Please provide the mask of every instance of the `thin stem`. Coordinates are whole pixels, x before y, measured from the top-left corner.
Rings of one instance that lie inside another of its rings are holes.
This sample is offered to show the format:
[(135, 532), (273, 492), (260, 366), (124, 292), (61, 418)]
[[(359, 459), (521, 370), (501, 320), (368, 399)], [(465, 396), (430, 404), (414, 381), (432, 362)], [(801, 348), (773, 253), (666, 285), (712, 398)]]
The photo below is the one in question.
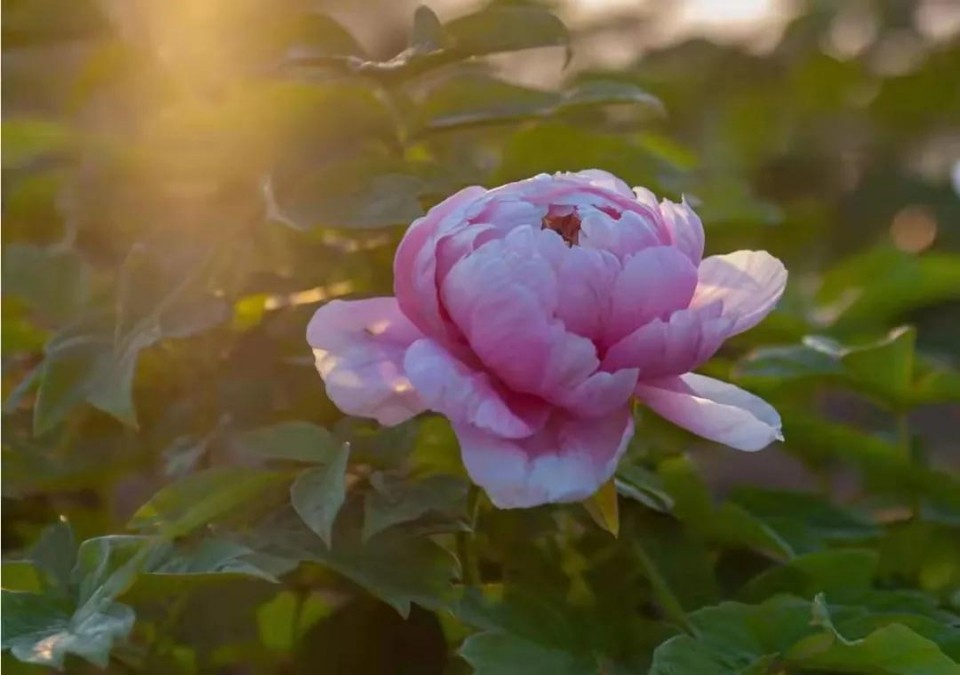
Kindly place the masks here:
[[(902, 457), (909, 463), (913, 463), (917, 461), (913, 448), (912, 440), (909, 425), (908, 413), (904, 411), (899, 411), (896, 416), (897, 428), (897, 446)], [(920, 496), (916, 488), (911, 483), (910, 492), (910, 510), (914, 519), (919, 519), (922, 507)]]
[(467, 500), (467, 505), (469, 521), (469, 531), (457, 532), (457, 549), (462, 569), (462, 577), (465, 584), (471, 586), (481, 585), (482, 581), (478, 556), (476, 550), (476, 533), (479, 514), (480, 494), (476, 486), (471, 485)]
[(634, 549), (646, 576), (651, 585), (653, 591), (667, 618), (690, 634), (691, 630), (684, 610), (679, 600), (672, 591), (653, 560), (639, 541), (634, 541)]

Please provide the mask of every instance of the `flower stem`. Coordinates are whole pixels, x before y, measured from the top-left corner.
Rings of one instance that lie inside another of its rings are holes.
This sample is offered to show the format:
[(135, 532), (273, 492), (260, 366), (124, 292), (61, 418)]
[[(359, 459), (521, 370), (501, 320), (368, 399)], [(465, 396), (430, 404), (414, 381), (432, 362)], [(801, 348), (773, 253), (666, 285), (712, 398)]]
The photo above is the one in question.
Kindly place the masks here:
[(482, 581), (478, 557), (476, 549), (476, 532), (479, 513), (480, 499), (480, 494), (476, 486), (471, 486), (467, 498), (467, 510), (469, 521), (469, 531), (462, 531), (457, 533), (457, 549), (462, 571), (462, 578), (465, 585), (473, 586), (480, 585)]
[(670, 588), (669, 585), (660, 572), (656, 564), (639, 541), (635, 541), (634, 549), (636, 554), (658, 602), (667, 618), (687, 632), (691, 631), (685, 612), (679, 600)]

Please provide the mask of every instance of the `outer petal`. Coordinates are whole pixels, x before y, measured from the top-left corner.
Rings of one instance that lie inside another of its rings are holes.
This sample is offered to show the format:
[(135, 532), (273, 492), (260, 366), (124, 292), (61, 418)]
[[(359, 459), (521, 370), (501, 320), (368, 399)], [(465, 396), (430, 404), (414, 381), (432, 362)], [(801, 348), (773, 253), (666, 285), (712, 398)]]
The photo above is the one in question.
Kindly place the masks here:
[(608, 350), (602, 362), (602, 369), (611, 372), (626, 368), (638, 368), (640, 380), (683, 374), (688, 372), (710, 358), (720, 346), (728, 334), (731, 321), (721, 314), (722, 303), (716, 302), (701, 308), (688, 308), (674, 313), (666, 320), (656, 319), (623, 338)]
[(666, 319), (676, 311), (687, 308), (697, 285), (697, 269), (680, 250), (671, 246), (658, 246), (640, 251), (627, 259), (611, 290), (610, 308), (605, 337), (606, 344), (614, 343), (626, 335), (655, 319)]
[(397, 299), (405, 315), (424, 332), (442, 337), (446, 332), (446, 327), (440, 313), (436, 282), (436, 249), (440, 234), (445, 230), (458, 225), (461, 217), (474, 201), (486, 193), (482, 187), (472, 186), (463, 189), (434, 207), (423, 217), (414, 222), (406, 233), (397, 250), (394, 263), (394, 287)]
[(629, 405), (604, 417), (585, 420), (570, 416), (566, 411), (558, 411), (541, 431), (530, 437), (517, 440), (504, 439), (481, 431), (469, 425), (454, 425), (466, 467), (472, 479), (486, 490), (492, 501), (500, 508), (525, 508), (547, 503), (579, 501), (592, 495), (612, 475), (633, 433), (633, 421)]
[(764, 251), (750, 251), (742, 250), (730, 254), (708, 257), (700, 264), (698, 285), (691, 303), (691, 307), (701, 307), (719, 300), (723, 302), (723, 315), (731, 320), (729, 335), (739, 334), (758, 324), (774, 307), (783, 293), (787, 278), (787, 271), (779, 260)]
[(307, 339), (313, 350), (317, 369), (325, 382), (327, 395), (342, 411), (351, 415), (376, 418), (381, 424), (395, 425), (423, 411), (424, 407), (402, 369), (404, 352), (411, 343), (422, 336), (418, 329), (400, 312), (395, 297), (382, 297), (350, 302), (335, 300), (318, 309), (308, 325)]
[(638, 385), (636, 395), (649, 407), (661, 416), (702, 437), (745, 451), (761, 450), (775, 440), (782, 440), (780, 417), (774, 408), (758, 397), (733, 385), (700, 375), (689, 373), (682, 376)]
[(459, 423), (466, 423), (488, 432), (508, 438), (529, 436), (543, 426), (549, 413), (549, 406), (531, 397), (522, 397), (507, 391), (493, 382), (487, 373), (475, 371), (448, 353), (440, 344), (429, 338), (424, 338), (412, 344), (404, 357), (404, 368), (426, 407), (442, 414)]
[(672, 243), (687, 256), (694, 265), (699, 265), (703, 254), (705, 239), (704, 229), (700, 218), (683, 198), (680, 205), (668, 200), (663, 200), (660, 205), (660, 211), (667, 228), (670, 233)]

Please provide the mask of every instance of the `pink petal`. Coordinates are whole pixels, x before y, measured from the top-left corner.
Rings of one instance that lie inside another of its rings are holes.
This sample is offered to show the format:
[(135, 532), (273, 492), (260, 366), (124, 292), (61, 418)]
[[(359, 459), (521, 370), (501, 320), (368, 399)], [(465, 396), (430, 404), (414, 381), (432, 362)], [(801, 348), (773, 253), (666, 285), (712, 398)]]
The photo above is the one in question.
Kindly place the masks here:
[(605, 354), (601, 369), (612, 372), (625, 368), (638, 368), (640, 380), (683, 374), (688, 372), (710, 358), (720, 346), (727, 335), (731, 321), (721, 314), (722, 306), (720, 302), (700, 308), (680, 310), (672, 314), (666, 321), (657, 319), (641, 327), (612, 346)]
[(705, 238), (703, 226), (700, 218), (688, 204), (684, 198), (680, 205), (668, 200), (663, 200), (660, 205), (660, 210), (674, 246), (680, 249), (691, 261), (695, 265), (699, 265), (703, 254)]
[(669, 243), (669, 239), (661, 232), (662, 225), (658, 222), (659, 212), (647, 210), (643, 213), (628, 210), (623, 212), (616, 218), (591, 206), (580, 210), (581, 221), (580, 246), (590, 249), (598, 249), (610, 252), (622, 260), (644, 249)]
[(599, 365), (594, 345), (590, 340), (567, 331), (562, 321), (554, 317), (559, 302), (558, 281), (555, 269), (568, 250), (560, 237), (552, 231), (523, 227), (512, 231), (504, 239), (491, 242), (464, 258), (451, 269), (441, 290), (444, 305), (453, 320), (466, 337), (476, 356), (508, 387), (516, 391), (548, 398), (585, 380)]
[(436, 282), (436, 249), (439, 237), (444, 231), (459, 224), (465, 212), (474, 201), (487, 192), (477, 185), (463, 189), (434, 207), (423, 217), (414, 222), (407, 231), (397, 250), (394, 262), (394, 290), (400, 306), (407, 317), (423, 331), (433, 335), (444, 335), (447, 328), (440, 313)]
[(307, 328), (307, 339), (313, 350), (317, 369), (324, 380), (328, 397), (344, 412), (351, 415), (375, 418), (383, 425), (396, 425), (423, 411), (424, 407), (402, 368), (404, 353), (409, 345), (423, 335), (400, 311), (395, 298), (382, 297), (349, 302), (336, 300), (321, 307), (316, 311)]
[(569, 249), (556, 270), (559, 297), (556, 315), (569, 331), (581, 336), (598, 340), (602, 337), (605, 322), (609, 313), (611, 290), (620, 271), (620, 263), (614, 255), (606, 251), (575, 246)]
[(606, 416), (593, 419), (578, 419), (561, 410), (553, 415), (543, 429), (532, 436), (522, 439), (505, 439), (479, 430), (469, 425), (454, 425), (466, 467), (472, 479), (486, 490), (494, 504), (500, 508), (525, 508), (553, 502), (572, 502), (585, 499), (597, 491), (612, 475), (633, 433), (631, 407), (627, 405)]
[(511, 438), (529, 436), (543, 426), (550, 410), (546, 404), (511, 394), (495, 383), (487, 373), (475, 371), (448, 353), (440, 344), (426, 337), (412, 344), (404, 357), (404, 368), (425, 406), (446, 416), (457, 423), (469, 424), (496, 435)]
[(678, 249), (671, 246), (658, 246), (643, 250), (627, 258), (611, 292), (610, 313), (605, 337), (607, 344), (611, 344), (645, 324), (656, 319), (664, 320), (674, 312), (688, 306), (697, 285), (697, 270), (687, 257)]
[(632, 197), (633, 193), (628, 185), (621, 179), (606, 171), (598, 169), (590, 169), (577, 172), (571, 175), (587, 180), (590, 184), (622, 194), (628, 197)]
[(699, 270), (699, 283), (690, 306), (698, 308), (717, 301), (723, 302), (723, 315), (731, 320), (730, 335), (742, 333), (759, 323), (774, 307), (783, 293), (787, 278), (787, 271), (779, 260), (764, 251), (749, 251), (743, 250), (728, 254), (708, 257), (701, 264)]
[(775, 440), (782, 440), (780, 417), (774, 408), (758, 397), (733, 385), (700, 375), (689, 373), (682, 376), (639, 385), (636, 390), (637, 396), (656, 413), (695, 434), (740, 450), (754, 451), (762, 449)]
[(554, 400), (557, 404), (582, 417), (597, 417), (607, 415), (620, 408), (630, 399), (638, 379), (639, 369), (624, 369), (613, 373), (598, 371), (574, 388), (563, 392)]

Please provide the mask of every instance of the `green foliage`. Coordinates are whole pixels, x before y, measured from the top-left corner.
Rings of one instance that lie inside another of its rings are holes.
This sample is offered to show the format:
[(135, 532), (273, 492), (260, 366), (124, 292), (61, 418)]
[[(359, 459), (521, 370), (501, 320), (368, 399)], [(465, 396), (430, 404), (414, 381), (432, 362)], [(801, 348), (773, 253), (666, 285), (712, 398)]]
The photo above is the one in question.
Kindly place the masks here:
[[(583, 22), (562, 3), (497, 2), (448, 18), (421, 6), (396, 26), (393, 3), (360, 3), (332, 17), (296, 2), (143, 3), (21, 0), (4, 4), (3, 239), (3, 664), (13, 672), (251, 673), (712, 675), (758, 673), (952, 674), (960, 672), (960, 500), (955, 431), (959, 394), (960, 246), (954, 139), (960, 131), (960, 45), (915, 27), (921, 2), (800, 3), (782, 38), (762, 53), (696, 39), (655, 47), (635, 38), (646, 30), (631, 13)], [(696, 441), (638, 408), (636, 436), (613, 481), (588, 503), (499, 512), (469, 481), (449, 422), (427, 415), (390, 429), (343, 416), (325, 397), (302, 333), (316, 302), (391, 294), (393, 253), (405, 226), (458, 189), (586, 168), (602, 168), (665, 197), (693, 202), (707, 229), (707, 253), (766, 248), (786, 262), (791, 281), (779, 308), (757, 328), (734, 339), (703, 370), (757, 392), (781, 412), (786, 441), (759, 454), (737, 454)], [(844, 52), (839, 36), (858, 11), (874, 36), (857, 54)]]

